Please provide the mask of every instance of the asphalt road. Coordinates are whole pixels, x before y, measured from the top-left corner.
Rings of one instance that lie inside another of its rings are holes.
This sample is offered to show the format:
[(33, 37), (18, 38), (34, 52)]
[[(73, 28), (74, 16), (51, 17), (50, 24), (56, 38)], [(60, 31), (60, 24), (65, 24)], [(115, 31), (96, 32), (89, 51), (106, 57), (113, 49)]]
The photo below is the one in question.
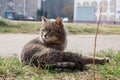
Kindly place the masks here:
[[(30, 40), (38, 36), (39, 35), (23, 34), (0, 34), (0, 56), (5, 57), (7, 57), (18, 56), (21, 51), (22, 47)], [(68, 42), (66, 50), (67, 51), (79, 52), (87, 54), (89, 53), (93, 53), (94, 47), (93, 49), (94, 45), (94, 37), (96, 36), (92, 35), (68, 35)], [(120, 35), (98, 35), (97, 42), (97, 52), (101, 51), (102, 50), (107, 50), (111, 49), (116, 50), (120, 50)]]

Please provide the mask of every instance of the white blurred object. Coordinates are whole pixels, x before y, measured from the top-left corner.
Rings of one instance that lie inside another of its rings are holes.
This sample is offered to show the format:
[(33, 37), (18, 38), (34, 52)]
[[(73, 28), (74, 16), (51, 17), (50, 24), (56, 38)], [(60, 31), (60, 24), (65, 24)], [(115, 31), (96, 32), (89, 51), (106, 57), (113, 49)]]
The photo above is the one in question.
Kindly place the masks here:
[(69, 20), (69, 18), (67, 17), (63, 18), (62, 17), (63, 22), (68, 22)]

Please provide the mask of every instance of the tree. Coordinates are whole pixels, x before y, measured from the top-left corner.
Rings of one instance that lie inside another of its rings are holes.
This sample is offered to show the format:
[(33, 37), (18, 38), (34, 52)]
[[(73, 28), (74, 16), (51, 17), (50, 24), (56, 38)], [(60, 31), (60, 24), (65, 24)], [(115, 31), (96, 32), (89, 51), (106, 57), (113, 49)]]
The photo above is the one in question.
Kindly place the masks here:
[(43, 16), (43, 10), (41, 9), (42, 10), (38, 9), (37, 12), (37, 19), (40, 20), (41, 20), (41, 16)]
[(73, 19), (74, 6), (74, 5), (72, 1), (69, 1), (64, 7), (62, 10), (62, 14), (67, 17), (68, 17), (71, 22)]
[(73, 13), (74, 5), (73, 7), (74, 4), (74, 0), (47, 0), (43, 3), (45, 3), (44, 7), (45, 7), (43, 11), (44, 11), (48, 12), (46, 13), (48, 18), (55, 18), (59, 16), (62, 17), (68, 17), (71, 21), (73, 18)]

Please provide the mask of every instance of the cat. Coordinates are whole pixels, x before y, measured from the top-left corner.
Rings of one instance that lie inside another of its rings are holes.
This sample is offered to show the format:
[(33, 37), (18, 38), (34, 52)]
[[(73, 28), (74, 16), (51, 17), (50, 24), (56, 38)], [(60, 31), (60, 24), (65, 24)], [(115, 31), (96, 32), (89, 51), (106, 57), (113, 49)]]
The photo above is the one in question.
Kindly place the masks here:
[[(39, 37), (36, 38), (30, 41), (24, 46), (22, 51), (20, 55), (20, 62), (24, 65), (32, 64), (33, 65), (37, 67), (45, 68), (46, 65), (48, 65), (54, 68), (63, 68), (76, 69), (83, 70), (85, 66), (85, 65), (89, 64), (93, 64), (93, 57), (88, 55), (84, 55), (79, 53), (68, 52), (64, 52), (65, 49), (67, 44), (67, 37), (66, 30), (62, 22), (62, 19), (59, 17), (55, 19), (48, 19), (44, 17), (42, 17), (42, 24), (41, 26), (40, 33)], [(103, 58), (95, 57), (95, 64), (104, 64), (109, 62), (109, 58)]]

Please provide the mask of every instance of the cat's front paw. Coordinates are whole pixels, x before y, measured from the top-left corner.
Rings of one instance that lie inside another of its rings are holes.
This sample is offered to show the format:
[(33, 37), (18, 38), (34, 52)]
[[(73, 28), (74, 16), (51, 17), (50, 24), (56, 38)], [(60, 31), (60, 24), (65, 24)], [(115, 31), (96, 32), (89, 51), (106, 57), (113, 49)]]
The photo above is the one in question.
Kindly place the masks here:
[(104, 58), (105, 62), (105, 63), (109, 63), (110, 59), (111, 58), (108, 57)]
[(109, 57), (106, 57), (102, 59), (101, 64), (104, 65), (105, 63), (109, 63), (110, 59)]

